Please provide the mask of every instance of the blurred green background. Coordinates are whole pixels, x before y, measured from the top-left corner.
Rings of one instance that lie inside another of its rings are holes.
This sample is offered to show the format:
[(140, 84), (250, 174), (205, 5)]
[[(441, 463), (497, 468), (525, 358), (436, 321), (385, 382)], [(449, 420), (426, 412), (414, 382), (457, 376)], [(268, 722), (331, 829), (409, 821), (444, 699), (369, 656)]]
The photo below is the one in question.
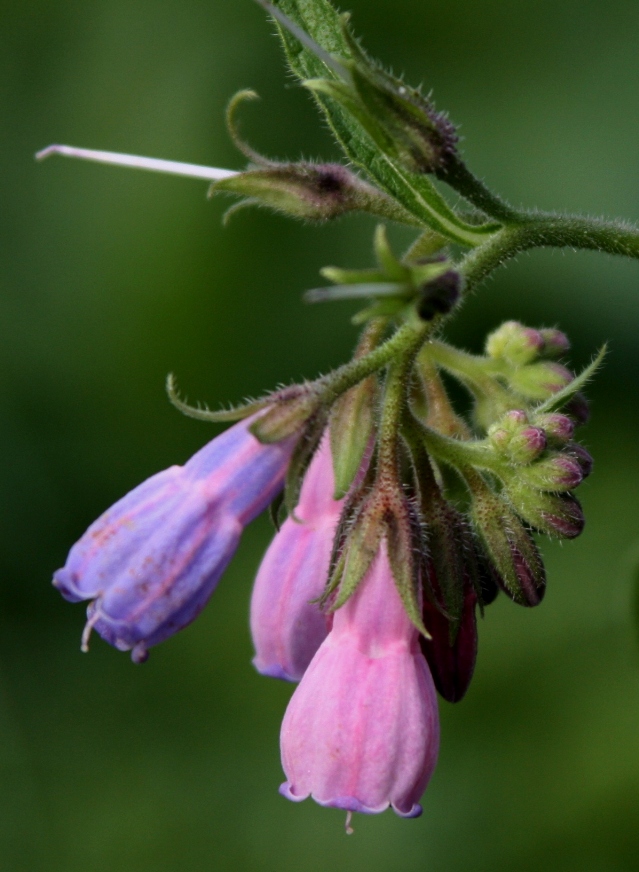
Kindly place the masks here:
[[(549, 591), (541, 609), (525, 611), (500, 598), (482, 623), (478, 673), (466, 699), (456, 707), (442, 703), (442, 755), (417, 822), (386, 815), (356, 819), (354, 836), (345, 838), (342, 813), (279, 798), (278, 728), (291, 688), (253, 673), (246, 615), (251, 583), (270, 532), (265, 518), (252, 526), (211, 604), (194, 625), (152, 652), (149, 663), (139, 668), (96, 638), (89, 657), (78, 653), (84, 607), (67, 605), (50, 586), (50, 577), (89, 522), (141, 479), (190, 455), (216, 430), (178, 415), (165, 400), (163, 377), (173, 370), (188, 397), (214, 406), (322, 371), (346, 359), (355, 338), (348, 305), (305, 307), (300, 298), (324, 264), (369, 265), (372, 221), (355, 217), (318, 230), (261, 212), (242, 212), (223, 230), (224, 202), (206, 202), (206, 184), (55, 159), (36, 166), (32, 153), (54, 141), (237, 168), (243, 163), (226, 136), (222, 111), (236, 89), (255, 86), (264, 100), (244, 110), (244, 130), (257, 147), (278, 158), (336, 154), (306, 95), (286, 76), (271, 24), (251, 0), (33, 0), (0, 2), (1, 215), (0, 323), (1, 555), (0, 620), (0, 868), (9, 872), (280, 870), (392, 872), (490, 870), (614, 872), (639, 869), (639, 657), (632, 620), (631, 561), (639, 555), (639, 349), (639, 264), (583, 253), (533, 253), (502, 272), (467, 304), (449, 336), (477, 351), (486, 332), (506, 317), (567, 330), (579, 366), (607, 339), (612, 352), (592, 391), (594, 418), (583, 438), (596, 457), (596, 474), (580, 489), (589, 525), (577, 542), (545, 545)], [(634, 0), (349, 0), (356, 27), (372, 52), (414, 82), (423, 81), (461, 126), (470, 166), (514, 203), (639, 220), (639, 4)]]

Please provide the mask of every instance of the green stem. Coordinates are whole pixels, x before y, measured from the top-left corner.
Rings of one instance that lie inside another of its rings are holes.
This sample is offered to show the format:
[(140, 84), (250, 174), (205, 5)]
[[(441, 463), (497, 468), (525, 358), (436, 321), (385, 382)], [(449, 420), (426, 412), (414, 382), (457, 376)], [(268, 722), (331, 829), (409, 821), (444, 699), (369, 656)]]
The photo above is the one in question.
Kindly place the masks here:
[(551, 247), (555, 248), (570, 247), (574, 249), (591, 250), (639, 259), (639, 229), (620, 222), (607, 222), (576, 216), (560, 216), (549, 213), (519, 213), (515, 222), (500, 230), (484, 243), (467, 254), (460, 263), (460, 269), (465, 278), (466, 291), (472, 291), (497, 268), (524, 251), (540, 247)]
[(496, 194), (491, 191), (473, 174), (459, 157), (453, 156), (448, 160), (445, 168), (437, 173), (438, 178), (460, 193), (466, 199), (477, 208), (490, 217), (504, 224), (516, 223), (519, 219), (520, 214)]
[(485, 442), (460, 440), (444, 436), (429, 428), (424, 427), (421, 434), (424, 443), (428, 452), (438, 459), (451, 465), (463, 473), (467, 466), (482, 469), (492, 472), (501, 477), (504, 473), (505, 466)]
[(417, 353), (423, 341), (415, 336), (415, 341), (404, 349), (403, 353), (394, 360), (387, 372), (378, 435), (378, 478), (383, 479), (391, 479), (394, 483), (397, 479), (398, 465), (398, 448), (401, 423), (406, 411), (411, 372)]
[(432, 360), (463, 382), (474, 392), (492, 400), (507, 409), (511, 406), (511, 396), (495, 379), (492, 373), (488, 371), (493, 363), (484, 358), (464, 352), (441, 341), (433, 340), (424, 347), (420, 355), (425, 361)]
[(401, 326), (386, 342), (363, 356), (355, 359), (340, 367), (328, 376), (319, 381), (324, 387), (324, 397), (329, 404), (348, 389), (383, 367), (397, 357), (416, 351), (424, 342), (432, 325), (426, 322), (410, 321)]

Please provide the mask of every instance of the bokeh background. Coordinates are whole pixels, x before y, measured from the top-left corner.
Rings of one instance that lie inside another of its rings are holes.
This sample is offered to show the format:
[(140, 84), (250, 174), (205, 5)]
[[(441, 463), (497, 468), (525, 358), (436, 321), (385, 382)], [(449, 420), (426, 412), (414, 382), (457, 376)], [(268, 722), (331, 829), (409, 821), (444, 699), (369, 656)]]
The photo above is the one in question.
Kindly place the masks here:
[[(84, 607), (67, 605), (50, 586), (50, 577), (89, 522), (147, 475), (186, 458), (217, 431), (174, 412), (164, 395), (164, 376), (173, 370), (188, 397), (214, 406), (319, 372), (346, 359), (355, 338), (348, 305), (306, 307), (299, 294), (316, 283), (321, 265), (369, 265), (372, 222), (362, 216), (318, 229), (260, 212), (242, 212), (223, 229), (224, 202), (206, 202), (206, 184), (55, 159), (36, 166), (32, 154), (53, 141), (237, 168), (243, 165), (224, 132), (223, 107), (237, 89), (254, 86), (264, 99), (244, 111), (244, 130), (254, 144), (273, 157), (329, 157), (336, 152), (305, 94), (286, 75), (271, 25), (251, 0), (3, 0), (0, 4), (0, 145), (1, 151), (0, 406), (0, 868), (9, 872), (273, 870), (368, 870), (620, 872), (639, 868), (639, 658), (633, 621), (632, 562), (639, 557), (639, 264), (586, 253), (536, 253), (520, 258), (469, 301), (449, 335), (470, 349), (480, 350), (484, 334), (506, 317), (563, 328), (573, 338), (575, 363), (582, 366), (601, 342), (610, 340), (610, 358), (591, 391), (595, 416), (584, 437), (596, 457), (596, 474), (580, 489), (589, 525), (577, 542), (545, 545), (549, 591), (541, 608), (526, 612), (500, 597), (481, 625), (479, 668), (468, 696), (459, 706), (442, 705), (442, 755), (418, 821), (357, 817), (354, 837), (344, 836), (342, 813), (279, 798), (278, 728), (291, 688), (253, 673), (246, 615), (251, 583), (271, 531), (265, 518), (253, 524), (211, 604), (194, 625), (156, 650), (139, 668), (96, 638), (89, 656), (78, 653)], [(371, 51), (415, 82), (423, 81), (462, 128), (470, 166), (514, 203), (639, 220), (639, 4), (629, 0), (349, 0), (356, 26)]]

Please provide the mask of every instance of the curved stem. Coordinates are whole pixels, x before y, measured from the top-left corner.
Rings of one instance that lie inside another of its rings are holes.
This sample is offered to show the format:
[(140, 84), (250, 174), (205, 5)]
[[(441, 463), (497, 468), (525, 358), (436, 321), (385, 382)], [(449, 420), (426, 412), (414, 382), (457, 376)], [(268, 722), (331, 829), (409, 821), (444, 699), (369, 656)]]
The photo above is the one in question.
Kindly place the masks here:
[(518, 213), (517, 222), (504, 227), (483, 244), (467, 254), (460, 263), (460, 269), (465, 278), (467, 291), (472, 291), (496, 269), (521, 252), (539, 247), (570, 248), (597, 251), (639, 259), (639, 229), (620, 222), (608, 222), (576, 216), (560, 216), (550, 213)]
[(343, 365), (329, 375), (319, 381), (324, 385), (325, 395), (328, 400), (335, 398), (368, 376), (385, 366), (396, 357), (409, 352), (413, 349), (417, 350), (423, 343), (433, 326), (427, 322), (417, 322), (412, 320), (403, 325), (384, 343), (368, 353)]
[(437, 172), (437, 177), (458, 192), (474, 206), (490, 217), (504, 224), (510, 224), (516, 222), (520, 217), (518, 212), (492, 191), (479, 179), (473, 174), (459, 157), (455, 155), (450, 157), (446, 164), (445, 168)]

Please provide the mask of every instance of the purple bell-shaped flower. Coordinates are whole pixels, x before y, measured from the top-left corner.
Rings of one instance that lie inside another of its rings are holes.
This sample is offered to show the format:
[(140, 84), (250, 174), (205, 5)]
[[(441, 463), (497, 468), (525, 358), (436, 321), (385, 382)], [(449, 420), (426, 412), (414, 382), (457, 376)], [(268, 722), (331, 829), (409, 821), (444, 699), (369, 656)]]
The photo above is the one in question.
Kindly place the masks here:
[(68, 601), (92, 600), (83, 639), (84, 651), (92, 628), (119, 650), (131, 650), (135, 662), (146, 660), (148, 648), (161, 642), (190, 623), (206, 604), (236, 549), (244, 527), (268, 506), (281, 489), (295, 439), (262, 445), (249, 430), (253, 418), (235, 424), (196, 453), (184, 466), (174, 466), (151, 477), (125, 496), (93, 523), (71, 550), (65, 566), (54, 574), (54, 584)]

